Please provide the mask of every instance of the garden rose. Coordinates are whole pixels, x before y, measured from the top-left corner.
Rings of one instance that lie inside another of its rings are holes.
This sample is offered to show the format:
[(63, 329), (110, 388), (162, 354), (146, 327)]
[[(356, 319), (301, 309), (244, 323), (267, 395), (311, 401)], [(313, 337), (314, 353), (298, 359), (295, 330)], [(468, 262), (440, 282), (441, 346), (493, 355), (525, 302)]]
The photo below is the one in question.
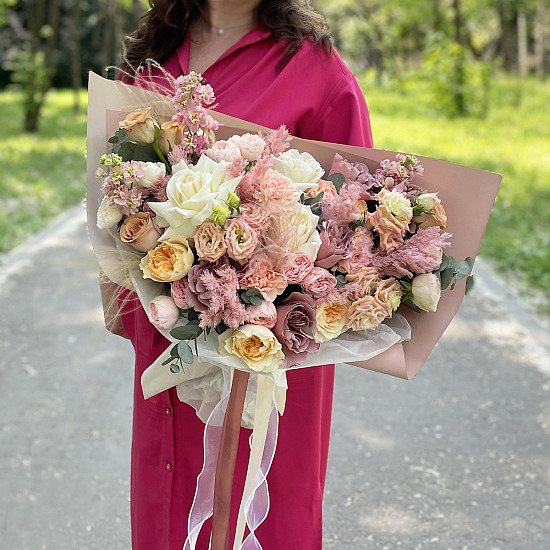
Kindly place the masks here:
[(379, 202), (375, 212), (369, 217), (375, 230), (380, 235), (380, 246), (386, 253), (390, 253), (401, 245), (403, 241), (403, 236), (407, 230), (412, 219), (412, 207), (409, 200), (402, 194), (395, 190), (389, 191), (383, 188), (375, 197)]
[(164, 202), (148, 202), (151, 209), (164, 219), (169, 226), (165, 234), (164, 239), (177, 235), (189, 238), (193, 236), (197, 227), (206, 220), (211, 218), (215, 206), (223, 206), (228, 196), (228, 192), (234, 192), (241, 177), (232, 178), (228, 175), (223, 166), (203, 154), (196, 165), (183, 168), (173, 174), (168, 183), (166, 189), (168, 201)]
[(382, 302), (374, 296), (368, 295), (353, 302), (352, 302), (348, 310), (346, 325), (354, 331), (373, 329), (377, 327), (388, 315), (386, 304)]
[(321, 179), (317, 181), (316, 187), (314, 187), (306, 194), (306, 198), (312, 198), (316, 197), (319, 193), (323, 192), (324, 196), (329, 197), (335, 197), (338, 193), (334, 185), (331, 181)]
[(183, 237), (173, 237), (163, 242), (142, 258), (140, 265), (144, 278), (149, 278), (159, 282), (171, 282), (183, 278), (189, 271), (193, 263), (194, 257), (187, 240)]
[(375, 291), (375, 295), (382, 303), (386, 304), (388, 311), (388, 316), (390, 316), (399, 306), (401, 302), (401, 298), (404, 293), (404, 289), (398, 281), (392, 277), (379, 282)]
[(166, 167), (164, 163), (160, 162), (155, 163), (153, 162), (146, 162), (140, 161), (139, 163), (143, 171), (143, 177), (139, 180), (138, 185), (141, 187), (149, 187), (157, 180), (161, 177), (166, 177)]
[(283, 304), (277, 307), (277, 322), (272, 330), (282, 345), (285, 357), (283, 365), (285, 368), (301, 364), (307, 357), (308, 353), (317, 351), (320, 345), (315, 339), (313, 335), (316, 331), (316, 319), (313, 299), (309, 296), (295, 292), (284, 300)]
[(270, 212), (258, 204), (251, 202), (246, 202), (241, 204), (240, 209), (241, 218), (245, 220), (250, 225), (257, 228), (259, 230), (266, 230), (270, 221)]
[(322, 297), (327, 294), (337, 286), (337, 282), (336, 277), (326, 270), (319, 267), (314, 267), (310, 273), (305, 277), (301, 284), (303, 291), (316, 298)]
[(279, 272), (287, 278), (290, 283), (301, 283), (307, 275), (312, 271), (314, 263), (306, 254), (298, 252), (299, 253), (290, 253), (283, 255), (283, 256), (277, 267), (278, 272)]
[(426, 228), (437, 225), (443, 229), (447, 228), (447, 215), (440, 200), (437, 196), (437, 193), (424, 193), (417, 197), (417, 203), (427, 212), (417, 216), (414, 216), (413, 220), (419, 227)]
[(378, 286), (380, 279), (379, 271), (373, 266), (365, 266), (353, 273), (348, 273), (346, 276), (346, 280), (351, 283), (358, 283), (362, 291), (362, 296), (369, 295), (373, 293)]
[(323, 302), (316, 309), (316, 315), (317, 329), (315, 333), (315, 339), (322, 343), (336, 338), (346, 330), (347, 306), (345, 303), (335, 302), (331, 303)]
[(240, 136), (236, 135), (231, 137), (228, 141), (236, 145), (239, 149), (243, 157), (249, 162), (253, 162), (259, 159), (267, 143), (259, 136), (260, 135), (247, 133)]
[(260, 305), (247, 304), (246, 310), (248, 317), (248, 323), (265, 326), (270, 329), (274, 327), (277, 319), (277, 311), (273, 303), (264, 299)]
[(147, 212), (139, 212), (127, 217), (124, 221), (120, 229), (120, 237), (122, 241), (132, 246), (137, 250), (141, 252), (147, 252), (156, 246), (163, 232), (158, 227), (151, 213)]
[(251, 226), (244, 220), (240, 218), (232, 218), (225, 224), (225, 242), (227, 246), (227, 252), (229, 257), (237, 261), (241, 264), (250, 258), (256, 249), (259, 243), (259, 234), (258, 230)]
[(227, 248), (224, 238), (225, 233), (223, 228), (209, 220), (205, 220), (197, 229), (194, 239), (195, 248), (197, 255), (200, 260), (205, 260), (209, 262), (214, 262), (222, 256), (226, 252)]
[(179, 319), (179, 310), (173, 299), (168, 296), (161, 295), (156, 297), (149, 303), (148, 312), (148, 317), (151, 323), (157, 328), (161, 330), (169, 330), (175, 327)]
[(188, 281), (185, 277), (176, 281), (172, 282), (171, 287), (171, 296), (178, 308), (185, 309), (189, 309), (192, 307), (186, 300), (186, 295), (188, 287)]
[(250, 324), (246, 324), (235, 330), (229, 329), (219, 336), (219, 350), (220, 355), (233, 355), (242, 359), (249, 368), (257, 372), (274, 372), (281, 366), (285, 358), (281, 345), (273, 333), (267, 328), (263, 326)]
[(179, 145), (183, 134), (183, 127), (179, 122), (170, 120), (165, 122), (161, 126), (158, 142), (159, 147), (166, 156), (176, 145)]
[(295, 149), (291, 149), (282, 153), (276, 158), (274, 166), (275, 169), (296, 183), (296, 185), (300, 192), (308, 193), (313, 188), (317, 185), (318, 180), (324, 175), (324, 171), (315, 158), (310, 154), (306, 152), (301, 153)]
[(228, 163), (232, 163), (242, 157), (241, 152), (237, 145), (231, 142), (232, 141), (219, 140), (210, 148), (206, 152), (207, 155), (216, 162), (224, 161)]
[(323, 228), (320, 232), (320, 238), (321, 244), (315, 262), (316, 266), (328, 269), (336, 265), (339, 261), (350, 257), (349, 247), (355, 233), (350, 229), (348, 223), (341, 224), (331, 221), (323, 222)]
[(441, 287), (440, 278), (436, 275), (432, 273), (424, 273), (413, 278), (412, 285), (412, 289), (413, 301), (416, 306), (422, 310), (428, 312), (435, 312), (441, 296)]
[(119, 206), (112, 204), (107, 196), (104, 196), (97, 211), (97, 225), (99, 229), (108, 229), (115, 226), (122, 218), (123, 214)]
[(150, 114), (150, 108), (143, 109), (138, 109), (127, 115), (125, 119), (119, 123), (119, 127), (125, 131), (131, 140), (140, 142), (151, 143), (154, 141), (154, 120)]

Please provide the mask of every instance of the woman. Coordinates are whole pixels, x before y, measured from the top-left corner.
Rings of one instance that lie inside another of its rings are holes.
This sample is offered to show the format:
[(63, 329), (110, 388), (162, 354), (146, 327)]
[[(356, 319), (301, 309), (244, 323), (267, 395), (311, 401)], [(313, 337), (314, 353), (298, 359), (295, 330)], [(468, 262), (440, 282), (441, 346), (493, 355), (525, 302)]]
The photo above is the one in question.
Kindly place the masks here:
[[(215, 91), (218, 111), (272, 128), (285, 124), (293, 135), (303, 138), (372, 147), (367, 106), (355, 78), (333, 49), (320, 17), (299, 0), (151, 0), (152, 10), (144, 17), (141, 27), (129, 38), (127, 56), (129, 66), (137, 67), (149, 58), (161, 63), (174, 77), (192, 71), (201, 72)], [(202, 466), (202, 443), (203, 425), (191, 407), (179, 401), (174, 388), (145, 401), (139, 383), (143, 371), (169, 344), (150, 324), (142, 308), (131, 303), (121, 321), (136, 350), (136, 365), (131, 496), (133, 550), (181, 550), (186, 537), (186, 520), (192, 503), (197, 476)], [(271, 505), (269, 516), (256, 532), (265, 550), (299, 549), (317, 550), (322, 548), (322, 504), (330, 430), (334, 364), (289, 373), (286, 412), (281, 418), (277, 452), (268, 477)], [(241, 492), (246, 472), (249, 431), (242, 429), (235, 475), (235, 494)], [(207, 525), (199, 540), (199, 548), (207, 549), (209, 533)], [(232, 506), (233, 526), (240, 499), (234, 497)]]

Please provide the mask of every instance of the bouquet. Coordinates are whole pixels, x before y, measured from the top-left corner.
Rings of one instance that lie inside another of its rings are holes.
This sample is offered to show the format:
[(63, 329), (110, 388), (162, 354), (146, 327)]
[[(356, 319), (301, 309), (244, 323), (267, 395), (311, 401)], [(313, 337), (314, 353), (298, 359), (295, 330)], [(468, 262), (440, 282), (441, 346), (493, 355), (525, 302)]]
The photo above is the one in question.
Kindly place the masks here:
[(247, 133), (215, 141), (215, 131), (220, 127), (206, 107), (215, 101), (214, 91), (196, 72), (177, 78), (171, 102), (176, 111), (168, 122), (153, 118), (150, 106), (129, 113), (110, 140), (114, 152), (102, 155), (96, 176), (101, 179), (103, 196), (96, 222), (101, 229), (117, 228), (120, 240), (144, 254), (139, 263), (143, 278), (158, 282), (158, 294), (148, 305), (148, 317), (157, 328), (168, 331), (178, 341), (165, 363), (174, 374), (194, 362), (193, 342), (213, 329), (218, 335), (218, 354), (240, 358), (243, 367), (260, 373), (300, 366), (309, 354), (347, 331), (371, 331), (393, 316), (401, 303), (418, 311), (435, 312), (443, 288), (468, 275), (474, 261), (470, 257), (458, 264), (444, 253), (451, 235), (445, 231), (448, 216), (436, 193), (427, 193), (418, 182), (424, 171), (416, 156), (399, 154), (383, 161), (373, 174), (365, 164), (348, 162), (337, 154), (327, 175), (313, 155), (290, 148), (290, 136), (284, 127), (266, 133)]
[[(441, 290), (457, 284), (461, 291), (471, 284), (470, 271), (501, 177), (415, 156), (291, 138), (284, 127), (269, 131), (206, 109), (215, 103), (214, 91), (195, 73), (175, 80), (172, 98), (90, 75), (88, 153), (88, 219), (92, 243), (104, 272), (115, 282), (136, 291), (153, 324), (173, 343), (144, 373), (142, 380), (145, 398), (176, 385), (179, 398), (194, 406), (205, 423), (205, 457), (188, 523), (187, 549), (194, 549), (200, 529), (214, 508), (228, 512), (229, 491), (219, 489), (218, 480), (231, 479), (241, 421), (253, 429), (249, 465), (237, 524), (234, 549), (240, 547), (247, 526), (246, 548), (261, 548), (254, 533), (269, 511), (266, 477), (277, 446), (278, 415), (283, 413), (287, 369), (345, 361), (408, 378), (418, 370), (460, 305), (462, 292), (441, 294)], [(212, 549), (226, 547), (228, 519), (213, 514)], [(467, 258), (459, 263), (444, 252), (452, 247), (454, 255)], [(468, 193), (477, 195), (475, 202), (463, 200)]]

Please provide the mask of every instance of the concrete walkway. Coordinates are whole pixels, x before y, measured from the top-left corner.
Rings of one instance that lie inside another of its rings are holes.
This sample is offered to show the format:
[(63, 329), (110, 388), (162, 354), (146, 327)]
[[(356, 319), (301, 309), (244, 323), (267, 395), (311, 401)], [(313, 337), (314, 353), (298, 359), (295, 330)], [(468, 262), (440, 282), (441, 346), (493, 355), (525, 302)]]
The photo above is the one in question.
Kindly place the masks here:
[[(546, 550), (550, 547), (550, 356), (548, 329), (524, 311), (480, 261), (476, 266), (477, 285), (419, 375), (409, 382), (343, 365), (337, 369), (332, 441), (325, 504), (325, 549)], [(95, 260), (88, 243), (82, 207), (70, 210), (45, 231), (5, 257), (0, 272), (0, 546), (1, 550), (129, 550), (129, 461), (132, 382), (132, 350), (128, 342), (108, 334), (103, 328)]]

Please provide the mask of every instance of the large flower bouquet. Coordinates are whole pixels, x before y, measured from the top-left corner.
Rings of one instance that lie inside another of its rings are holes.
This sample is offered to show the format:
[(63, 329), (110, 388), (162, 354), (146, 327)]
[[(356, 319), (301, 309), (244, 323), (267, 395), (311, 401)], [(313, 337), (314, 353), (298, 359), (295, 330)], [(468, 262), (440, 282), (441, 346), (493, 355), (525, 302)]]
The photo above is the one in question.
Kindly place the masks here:
[(218, 335), (218, 354), (238, 357), (246, 368), (263, 373), (298, 366), (324, 343), (349, 330), (369, 332), (394, 315), (401, 303), (417, 310), (436, 311), (442, 286), (468, 275), (474, 261), (470, 258), (459, 264), (443, 253), (452, 235), (445, 232), (447, 215), (436, 193), (427, 193), (418, 182), (423, 172), (422, 164), (411, 154), (384, 160), (373, 174), (364, 164), (348, 162), (337, 154), (327, 175), (313, 155), (290, 148), (290, 137), (284, 126), (268, 133), (234, 135), (225, 140), (214, 140), (218, 124), (205, 107), (215, 102), (214, 91), (195, 72), (177, 79), (171, 102), (176, 111), (169, 121), (155, 120), (148, 106), (128, 114), (111, 140), (114, 152), (102, 155), (97, 175), (102, 181), (103, 198), (96, 221), (101, 229), (117, 228), (120, 240), (144, 254), (139, 263), (143, 277), (158, 282), (158, 295), (148, 305), (148, 316), (157, 329), (168, 330), (177, 341), (165, 363), (175, 373), (194, 361), (192, 342), (213, 329)]

